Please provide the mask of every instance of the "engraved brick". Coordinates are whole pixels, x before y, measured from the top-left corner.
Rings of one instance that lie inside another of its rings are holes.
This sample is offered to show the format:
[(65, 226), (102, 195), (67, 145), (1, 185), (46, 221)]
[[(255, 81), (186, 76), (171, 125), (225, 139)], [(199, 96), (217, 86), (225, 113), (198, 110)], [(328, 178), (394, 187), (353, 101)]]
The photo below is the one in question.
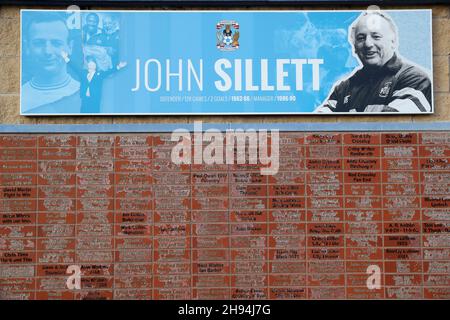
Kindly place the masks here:
[(88, 263), (103, 263), (112, 262), (113, 260), (113, 256), (111, 251), (89, 251), (85, 250), (87, 251), (77, 251), (76, 256), (76, 260), (77, 262)]
[(404, 287), (386, 287), (386, 298), (391, 299), (421, 299), (422, 297), (422, 288), (420, 287), (410, 287), (406, 286)]
[(151, 236), (152, 234), (152, 226), (148, 225), (138, 224), (125, 224), (121, 225), (116, 225), (115, 230), (115, 232), (116, 236)]
[(89, 161), (77, 161), (77, 166), (76, 168), (77, 172), (109, 172), (113, 171), (113, 169), (114, 165), (112, 160), (101, 160), (97, 161), (95, 160), (91, 160)]
[(316, 288), (309, 288), (308, 291), (308, 298), (311, 299), (344, 299), (345, 297), (345, 288), (341, 287), (334, 287), (336, 288), (330, 287), (326, 288), (328, 287), (321, 288), (323, 287), (318, 287)]
[(152, 290), (150, 289), (123, 289), (119, 290), (114, 290), (114, 299), (117, 300), (151, 300), (152, 298)]
[(70, 185), (66, 186), (40, 186), (39, 189), (39, 198), (75, 198), (76, 194), (75, 186), (71, 186)]
[(193, 283), (194, 287), (227, 287), (229, 284), (230, 279), (226, 276), (216, 275), (209, 275), (207, 276), (193, 276)]
[(38, 159), (43, 160), (71, 160), (75, 159), (76, 155), (76, 149), (74, 148), (41, 148), (39, 149), (38, 150)]
[(150, 172), (152, 169), (152, 164), (151, 160), (116, 160), (115, 163), (115, 171), (118, 172)]
[[(154, 243), (155, 250), (166, 249), (168, 249), (189, 248), (191, 242), (189, 237), (157, 237), (159, 238), (155, 238)], [(195, 240), (193, 240), (194, 244)]]
[(152, 287), (152, 282), (153, 280), (151, 275), (127, 275), (125, 276), (115, 276), (114, 281), (115, 289), (132, 288), (141, 288), (143, 289)]
[(420, 169), (425, 170), (449, 170), (450, 168), (450, 159), (448, 158), (421, 158), (419, 161)]
[(321, 273), (317, 274), (308, 274), (307, 278), (307, 282), (308, 286), (334, 287), (339, 286), (343, 286), (345, 283), (345, 278), (344, 274), (328, 273)]
[(234, 209), (266, 209), (267, 204), (266, 203), (267, 200), (263, 198), (235, 198), (230, 201), (231, 203), (231, 208)]
[(257, 236), (252, 235), (254, 236), (234, 236), (230, 238), (232, 248), (261, 248), (266, 246), (266, 236), (261, 235)]
[(450, 297), (450, 289), (447, 287), (441, 287), (439, 288), (425, 288), (424, 290), (424, 294), (425, 298), (430, 299), (443, 299), (448, 300)]
[(75, 255), (73, 252), (67, 251), (45, 251), (43, 252), (38, 252), (37, 255), (37, 262), (41, 264), (66, 263), (67, 263), (71, 264), (75, 262)]
[(36, 242), (35, 240), (27, 239), (17, 239), (11, 238), (13, 239), (4, 239), (0, 240), (0, 250), (5, 251), (21, 251), (34, 250), (36, 247)]
[(94, 290), (90, 291), (84, 291), (75, 293), (75, 300), (109, 300), (113, 299), (113, 292), (109, 290)]
[[(342, 156), (342, 148), (343, 147), (339, 146), (325, 145), (327, 146), (322, 146), (306, 147), (306, 156), (312, 158), (337, 158)], [(283, 153), (279, 154), (283, 156)]]
[(77, 138), (77, 146), (82, 147), (104, 147), (113, 146), (114, 144), (114, 137), (109, 135), (79, 135)]
[(131, 134), (129, 135), (124, 135), (116, 136), (115, 139), (115, 145), (118, 146), (128, 146), (141, 147), (152, 146), (152, 136), (143, 134)]
[(233, 288), (231, 292), (231, 297), (232, 299), (245, 300), (256, 300), (267, 299), (268, 295), (267, 289), (265, 288)]
[(412, 208), (400, 208), (398, 209), (388, 209), (384, 211), (384, 220), (387, 221), (415, 221), (419, 220), (420, 216), (420, 211), (416, 209)]
[[(304, 221), (306, 216), (305, 211), (301, 210), (273, 210), (269, 211), (269, 217), (270, 221), (277, 222), (297, 222)], [(265, 216), (263, 211), (255, 211), (258, 212), (262, 212), (257, 216), (261, 216), (261, 221), (265, 221)], [(245, 212), (240, 212), (240, 216), (245, 217), (246, 217)], [(248, 220), (251, 221), (259, 221), (258, 219), (254, 219), (252, 220)], [(239, 221), (238, 218), (237, 221)]]
[(26, 264), (35, 263), (36, 259), (35, 256), (35, 252), (26, 252), (20, 251), (22, 252), (14, 251), (16, 252), (8, 251), (6, 252), (0, 252), (0, 263), (5, 264)]
[(266, 273), (268, 268), (266, 263), (263, 261), (236, 261), (238, 262), (233, 262), (231, 265), (231, 272), (234, 274), (261, 274)]
[(65, 135), (47, 135), (43, 136), (39, 136), (38, 139), (38, 143), (39, 147), (75, 147), (76, 145), (76, 138), (75, 136)]
[(364, 133), (354, 132), (356, 133), (351, 133), (343, 134), (343, 138), (344, 144), (359, 145), (370, 145), (379, 144), (380, 142), (380, 134), (378, 133)]
[(228, 291), (220, 288), (199, 288), (193, 290), (193, 297), (194, 299), (207, 300), (211, 300), (209, 299), (216, 300), (221, 300), (230, 299), (230, 295)]
[(143, 223), (141, 224), (149, 223), (149, 224), (153, 221), (152, 213), (147, 211), (134, 211), (118, 212), (116, 211), (115, 215), (115, 219), (116, 223)]
[(289, 172), (283, 171), (279, 171), (276, 175), (272, 175), (268, 176), (268, 182), (271, 184), (304, 184), (305, 182), (305, 173), (301, 171), (293, 171)]
[(68, 173), (75, 172), (76, 168), (76, 163), (75, 161), (67, 160), (53, 160), (51, 161), (39, 161), (38, 164), (39, 164), (38, 168), (40, 172), (45, 173)]
[[(155, 233), (154, 231), (155, 236), (165, 237), (169, 236), (170, 237), (174, 236), (175, 237), (185, 237), (190, 235), (190, 228), (188, 225), (184, 224), (158, 224), (154, 226)], [(195, 225), (196, 230), (201, 229), (201, 225)]]
[(32, 224), (36, 222), (36, 214), (33, 212), (23, 212), (25, 213), (17, 212), (13, 212), (9, 213), (0, 213), (0, 224), (6, 225), (23, 224)]
[[(120, 186), (121, 185), (151, 185), (153, 181), (153, 177), (155, 174), (151, 176), (147, 174), (139, 173), (119, 173), (115, 174), (115, 180), (112, 179), (112, 175), (111, 178), (107, 179), (102, 179), (103, 183), (96, 183), (99, 184), (108, 184), (112, 182), (110, 181), (115, 181), (115, 184)], [(155, 183), (161, 183), (163, 177), (161, 177), (160, 180), (156, 180)]]
[(329, 133), (318, 133), (314, 134), (307, 134), (305, 137), (305, 144), (318, 145), (327, 145), (340, 144), (342, 139), (341, 134)]
[(31, 277), (35, 276), (35, 266), (33, 265), (12, 265), (0, 264), (0, 273), (2, 276), (2, 278), (10, 278), (27, 277)]
[[(132, 185), (128, 186), (124, 185), (119, 185), (121, 186), (115, 186), (115, 194), (117, 198), (149, 198), (153, 196), (153, 187), (151, 186), (138, 186)], [(159, 189), (157, 187), (156, 193)], [(110, 189), (112, 188), (108, 186), (109, 190)]]
[(35, 226), (0, 226), (0, 238), (32, 238), (36, 236)]
[(6, 135), (4, 136), (0, 136), (0, 146), (3, 148), (16, 147), (14, 148), (20, 147), (24, 147), (29, 148), (38, 146), (37, 145), (37, 140), (35, 136), (30, 136), (10, 135)]
[(37, 165), (35, 161), (0, 161), (0, 173), (35, 173), (37, 168)]
[(154, 216), (155, 222), (162, 222), (160, 223), (167, 222), (188, 222), (190, 218), (190, 212), (188, 211), (176, 210), (173, 210), (169, 211), (154, 211)]
[(208, 223), (227, 222), (229, 220), (227, 211), (193, 211), (192, 214), (192, 221), (200, 223)]
[(5, 186), (31, 186), (36, 184), (37, 180), (37, 176), (34, 174), (27, 174), (18, 173), (14, 174), (0, 174), (0, 185)]
[(318, 209), (314, 210), (308, 210), (307, 215), (307, 220), (310, 221), (316, 222), (317, 221), (342, 221), (343, 219), (343, 212), (342, 210), (332, 209)]
[(71, 211), (75, 210), (76, 204), (74, 199), (60, 198), (48, 198), (44, 200), (38, 200), (38, 207), (39, 211)]
[(191, 279), (189, 275), (157, 275), (159, 276), (155, 276), (154, 285), (154, 287), (159, 288), (171, 288), (190, 287), (191, 285)]
[(269, 299), (273, 299), (277, 300), (282, 299), (293, 300), (302, 299), (306, 299), (306, 288), (302, 287), (298, 288), (290, 287), (286, 287), (288, 288), (270, 288), (269, 293)]
[(256, 223), (241, 223), (239, 224), (235, 224), (231, 225), (231, 235), (256, 235), (260, 234), (263, 235), (267, 234), (267, 226), (266, 224)]
[(231, 173), (230, 174), (230, 183), (241, 184), (263, 184), (267, 183), (267, 177), (263, 176), (258, 173), (248, 172), (249, 173), (233, 172)]
[[(35, 280), (32, 278), (1, 278), (0, 281), (0, 292), (20, 292), (29, 291), (33, 291), (35, 287)], [(1, 293), (0, 293), (0, 297), (1, 297)]]
[(46, 238), (44, 239), (38, 239), (38, 250), (56, 250), (73, 250), (75, 247), (75, 240), (71, 239), (63, 238)]
[(343, 150), (344, 150), (344, 154), (343, 152), (344, 157), (358, 158), (362, 158), (379, 157), (380, 155), (380, 148), (376, 146), (372, 146), (368, 145), (370, 146), (345, 146)]
[(21, 160), (36, 160), (37, 158), (37, 153), (36, 149), (12, 148), (3, 148), (5, 149), (0, 149), (0, 160), (8, 161)]
[(183, 300), (190, 299), (191, 297), (191, 289), (179, 288), (170, 288), (164, 289), (160, 288), (162, 289), (155, 289), (154, 292), (154, 298), (157, 300)]

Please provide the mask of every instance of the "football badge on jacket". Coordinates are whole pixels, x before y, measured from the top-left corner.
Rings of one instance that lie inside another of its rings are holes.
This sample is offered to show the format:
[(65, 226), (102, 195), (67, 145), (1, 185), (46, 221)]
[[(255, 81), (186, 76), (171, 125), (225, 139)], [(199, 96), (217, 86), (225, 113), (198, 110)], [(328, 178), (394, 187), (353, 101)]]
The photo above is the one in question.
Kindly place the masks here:
[(216, 26), (217, 32), (216, 31), (217, 48), (222, 51), (233, 51), (239, 48), (239, 25), (236, 21), (230, 20), (224, 20), (219, 22)]

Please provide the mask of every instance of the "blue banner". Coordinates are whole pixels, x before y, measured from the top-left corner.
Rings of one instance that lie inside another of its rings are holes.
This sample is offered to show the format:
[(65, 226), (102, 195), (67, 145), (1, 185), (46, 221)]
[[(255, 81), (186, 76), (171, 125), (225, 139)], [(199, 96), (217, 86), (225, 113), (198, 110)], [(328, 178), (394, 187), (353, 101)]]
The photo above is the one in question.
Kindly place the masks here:
[(21, 10), (21, 115), (156, 115), (221, 114), (352, 114), (368, 113), (397, 114), (433, 113), (431, 15), (432, 10), (345, 11), (83, 11)]

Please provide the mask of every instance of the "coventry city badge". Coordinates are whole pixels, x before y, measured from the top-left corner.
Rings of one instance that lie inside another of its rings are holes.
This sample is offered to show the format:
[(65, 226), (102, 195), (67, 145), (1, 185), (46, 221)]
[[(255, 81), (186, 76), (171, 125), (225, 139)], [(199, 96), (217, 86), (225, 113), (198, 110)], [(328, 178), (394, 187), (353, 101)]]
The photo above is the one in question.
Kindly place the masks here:
[(222, 51), (233, 51), (239, 48), (239, 25), (236, 21), (230, 20), (225, 20), (218, 22), (216, 26), (217, 32), (216, 31), (217, 48)]
[(386, 98), (389, 94), (392, 84), (392, 82), (386, 82), (381, 89), (379, 95), (379, 97)]

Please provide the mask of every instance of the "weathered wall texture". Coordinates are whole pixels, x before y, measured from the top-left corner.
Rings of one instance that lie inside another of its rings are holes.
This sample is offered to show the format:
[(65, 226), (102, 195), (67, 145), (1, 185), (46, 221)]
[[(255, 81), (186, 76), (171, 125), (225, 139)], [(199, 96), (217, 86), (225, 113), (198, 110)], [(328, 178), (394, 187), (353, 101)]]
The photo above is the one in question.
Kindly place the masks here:
[[(20, 7), (0, 7), (0, 79), (0, 124), (44, 124), (105, 123), (109, 124), (118, 123), (189, 123), (195, 120), (201, 120), (207, 122), (334, 122), (357, 121), (403, 122), (434, 121), (450, 121), (450, 83), (449, 79), (450, 57), (450, 6), (432, 6), (433, 11), (434, 83), (435, 115), (376, 116), (248, 116), (173, 116), (107, 117), (26, 117), (19, 115), (19, 95), (20, 19)], [(318, 9), (307, 7), (298, 7), (297, 9)], [(397, 7), (383, 7), (382, 9), (399, 8)], [(340, 5), (339, 9), (349, 9)], [(362, 8), (350, 7), (354, 9), (364, 9)]]

